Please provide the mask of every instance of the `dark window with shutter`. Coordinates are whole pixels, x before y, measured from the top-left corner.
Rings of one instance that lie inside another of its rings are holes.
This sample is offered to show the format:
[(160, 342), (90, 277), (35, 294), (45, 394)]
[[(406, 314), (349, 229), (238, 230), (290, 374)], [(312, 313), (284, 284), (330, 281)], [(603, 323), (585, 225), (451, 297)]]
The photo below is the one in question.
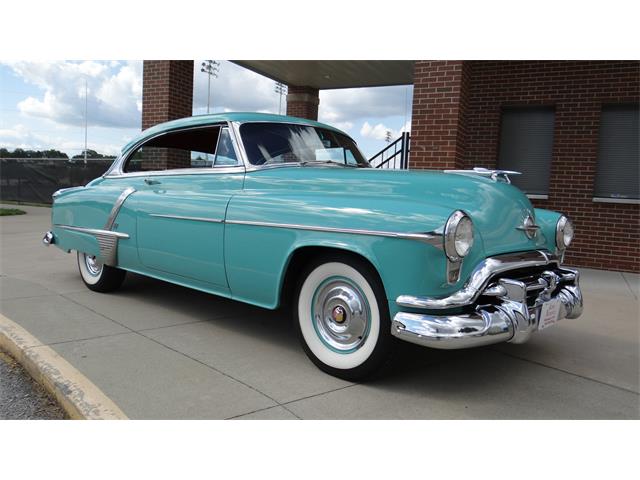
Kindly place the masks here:
[(498, 165), (500, 169), (519, 171), (523, 174), (510, 177), (512, 182), (527, 194), (548, 195), (550, 170), (553, 146), (554, 122), (554, 107), (516, 107), (503, 109), (501, 120), (500, 143)]
[(640, 199), (639, 187), (640, 167), (639, 146), (640, 126), (639, 122), (640, 112), (638, 105), (612, 105), (603, 106), (600, 119), (600, 127), (596, 178), (595, 183), (595, 197)]

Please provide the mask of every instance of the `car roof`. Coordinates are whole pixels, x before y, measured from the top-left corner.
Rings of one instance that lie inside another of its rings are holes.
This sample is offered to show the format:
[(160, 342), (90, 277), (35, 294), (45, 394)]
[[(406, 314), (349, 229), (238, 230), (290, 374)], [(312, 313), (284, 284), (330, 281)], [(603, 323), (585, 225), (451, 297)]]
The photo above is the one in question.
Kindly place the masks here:
[(155, 125), (145, 130), (123, 147), (122, 152), (126, 151), (143, 141), (160, 133), (177, 129), (188, 127), (204, 126), (224, 122), (237, 122), (241, 123), (260, 122), (268, 122), (304, 125), (319, 127), (335, 131), (344, 135), (347, 135), (340, 130), (332, 126), (315, 121), (296, 117), (264, 113), (246, 112), (229, 112), (225, 113), (208, 114), (182, 118)]

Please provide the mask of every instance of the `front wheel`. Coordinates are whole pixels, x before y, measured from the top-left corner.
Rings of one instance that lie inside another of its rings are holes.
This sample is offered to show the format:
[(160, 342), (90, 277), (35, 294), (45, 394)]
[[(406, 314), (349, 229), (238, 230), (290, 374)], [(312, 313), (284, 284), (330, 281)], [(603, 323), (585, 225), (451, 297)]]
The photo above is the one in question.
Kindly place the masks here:
[(365, 261), (345, 255), (333, 255), (316, 261), (306, 269), (299, 282), (296, 295), (295, 322), (304, 350), (310, 359), (322, 370), (334, 376), (351, 381), (364, 380), (380, 369), (389, 357), (392, 342), (389, 316), (384, 289), (376, 271)]
[(82, 252), (77, 252), (78, 265), (81, 277), (85, 285), (91, 290), (104, 293), (113, 291), (119, 288), (125, 279), (126, 271), (113, 267), (102, 264), (95, 256), (89, 255)]

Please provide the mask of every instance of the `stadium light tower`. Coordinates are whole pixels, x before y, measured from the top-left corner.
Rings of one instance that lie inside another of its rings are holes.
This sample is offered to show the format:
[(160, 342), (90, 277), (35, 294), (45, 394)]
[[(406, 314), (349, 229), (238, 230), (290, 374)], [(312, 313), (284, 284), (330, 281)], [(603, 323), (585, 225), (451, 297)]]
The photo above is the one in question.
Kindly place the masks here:
[(220, 62), (212, 60), (207, 60), (202, 62), (201, 67), (201, 72), (208, 74), (208, 91), (207, 110), (207, 114), (211, 113), (210, 112), (211, 86), (211, 78), (218, 78), (218, 75), (220, 67)]
[(276, 82), (275, 85), (275, 91), (279, 96), (279, 109), (278, 113), (281, 114), (282, 106), (282, 99), (285, 94), (286, 96), (287, 90), (287, 86), (284, 84), (280, 82)]

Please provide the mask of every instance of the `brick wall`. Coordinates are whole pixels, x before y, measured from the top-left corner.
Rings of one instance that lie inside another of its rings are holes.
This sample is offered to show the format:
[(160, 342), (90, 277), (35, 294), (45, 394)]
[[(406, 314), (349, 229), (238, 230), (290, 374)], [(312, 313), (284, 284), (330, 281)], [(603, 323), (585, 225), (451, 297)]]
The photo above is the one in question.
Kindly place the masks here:
[(469, 62), (457, 61), (416, 61), (414, 67), (414, 82), (411, 133), (411, 145), (410, 168), (423, 169), (436, 169), (461, 168), (466, 140), (466, 127), (463, 121), (468, 104)]
[[(193, 106), (193, 61), (171, 60), (144, 60), (143, 65), (143, 89), (142, 126), (143, 130), (156, 124), (179, 118), (192, 116)], [(162, 164), (167, 168), (190, 167), (190, 160), (187, 155), (173, 155), (162, 149), (157, 149), (152, 161), (146, 154), (144, 161), (144, 168), (149, 169), (153, 163), (154, 168), (162, 168)]]
[(549, 200), (532, 200), (535, 206), (564, 212), (570, 215), (576, 227), (576, 237), (566, 256), (568, 263), (581, 266), (639, 272), (640, 268), (640, 205), (597, 203), (592, 201), (597, 157), (600, 110), (603, 104), (640, 102), (640, 63), (635, 61), (497, 61), (441, 62), (416, 62), (410, 168), (471, 168), (475, 166), (496, 167), (498, 153), (501, 109), (505, 106), (528, 105), (550, 105), (555, 107), (554, 147), (550, 175)]
[(319, 94), (319, 90), (313, 87), (288, 85), (287, 106), (287, 115), (314, 120), (317, 120), (318, 116)]

